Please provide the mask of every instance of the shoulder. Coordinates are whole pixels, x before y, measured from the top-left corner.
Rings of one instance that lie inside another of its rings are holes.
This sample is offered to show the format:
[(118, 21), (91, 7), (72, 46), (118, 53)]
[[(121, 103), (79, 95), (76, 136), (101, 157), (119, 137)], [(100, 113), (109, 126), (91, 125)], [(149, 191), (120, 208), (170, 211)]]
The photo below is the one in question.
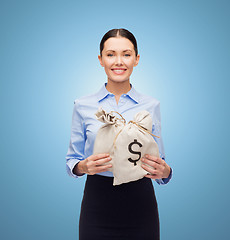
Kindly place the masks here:
[(74, 101), (74, 105), (79, 108), (89, 106), (93, 104), (95, 104), (96, 100), (97, 102), (97, 98), (96, 94), (90, 94), (92, 95), (88, 95), (77, 98)]
[(154, 107), (156, 107), (160, 105), (160, 101), (154, 97), (149, 95), (144, 94), (137, 92), (136, 93), (138, 97), (139, 102), (142, 103), (147, 103), (153, 106)]

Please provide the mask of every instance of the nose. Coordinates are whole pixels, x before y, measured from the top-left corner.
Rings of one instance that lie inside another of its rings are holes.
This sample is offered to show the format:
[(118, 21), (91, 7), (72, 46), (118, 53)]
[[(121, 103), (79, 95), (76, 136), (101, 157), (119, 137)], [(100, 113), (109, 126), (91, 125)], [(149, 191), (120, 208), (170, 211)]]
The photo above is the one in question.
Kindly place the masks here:
[(120, 65), (118, 66), (122, 65), (122, 60), (121, 56), (118, 55), (116, 58), (116, 65)]

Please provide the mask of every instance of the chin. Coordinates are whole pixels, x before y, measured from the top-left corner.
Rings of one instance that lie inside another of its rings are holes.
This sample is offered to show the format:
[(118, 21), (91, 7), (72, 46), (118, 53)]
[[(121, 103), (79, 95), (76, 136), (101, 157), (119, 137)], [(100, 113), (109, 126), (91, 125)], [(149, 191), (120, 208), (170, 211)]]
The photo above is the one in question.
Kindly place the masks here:
[(109, 78), (109, 80), (115, 83), (122, 83), (129, 82), (129, 79), (113, 79)]
[(108, 78), (110, 81), (120, 83), (129, 81), (130, 77), (129, 79), (129, 76), (123, 77), (125, 76), (116, 76), (114, 77), (113, 75), (112, 77), (108, 77)]

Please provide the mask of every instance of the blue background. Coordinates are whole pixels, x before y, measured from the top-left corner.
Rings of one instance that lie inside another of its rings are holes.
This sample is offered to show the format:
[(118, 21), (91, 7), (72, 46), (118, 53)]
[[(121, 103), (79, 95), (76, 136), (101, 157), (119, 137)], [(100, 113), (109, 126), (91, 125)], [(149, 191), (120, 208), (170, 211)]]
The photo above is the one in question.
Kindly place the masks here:
[(168, 185), (160, 186), (154, 183), (159, 207), (162, 240), (178, 240), (229, 239), (229, 168), (229, 100), (230, 20), (229, 16), (230, 2), (226, 0), (202, 0), (102, 1), (50, 1), (2, 0), (0, 7), (1, 36), (0, 40), (1, 112), (1, 239), (45, 240), (52, 239), (77, 239), (79, 214), (85, 177), (75, 180), (66, 174), (65, 157), (69, 143), (73, 103), (74, 99), (98, 91), (106, 80), (106, 76), (97, 58), (101, 37), (112, 28), (127, 28), (136, 36), (141, 57), (139, 65), (135, 68), (131, 78), (132, 85), (139, 91), (155, 97), (161, 101), (162, 131), (167, 161), (174, 170), (174, 177)]

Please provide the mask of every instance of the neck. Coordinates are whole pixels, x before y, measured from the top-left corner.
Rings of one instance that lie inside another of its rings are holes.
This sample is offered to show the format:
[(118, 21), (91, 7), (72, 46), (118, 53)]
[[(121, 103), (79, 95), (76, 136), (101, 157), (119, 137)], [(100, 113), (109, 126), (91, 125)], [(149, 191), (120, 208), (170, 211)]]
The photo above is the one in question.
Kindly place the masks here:
[(108, 84), (107, 82), (106, 88), (109, 92), (113, 93), (115, 96), (120, 97), (121, 95), (126, 93), (130, 91), (131, 88), (129, 80), (128, 80), (124, 82), (114, 82), (108, 79)]

